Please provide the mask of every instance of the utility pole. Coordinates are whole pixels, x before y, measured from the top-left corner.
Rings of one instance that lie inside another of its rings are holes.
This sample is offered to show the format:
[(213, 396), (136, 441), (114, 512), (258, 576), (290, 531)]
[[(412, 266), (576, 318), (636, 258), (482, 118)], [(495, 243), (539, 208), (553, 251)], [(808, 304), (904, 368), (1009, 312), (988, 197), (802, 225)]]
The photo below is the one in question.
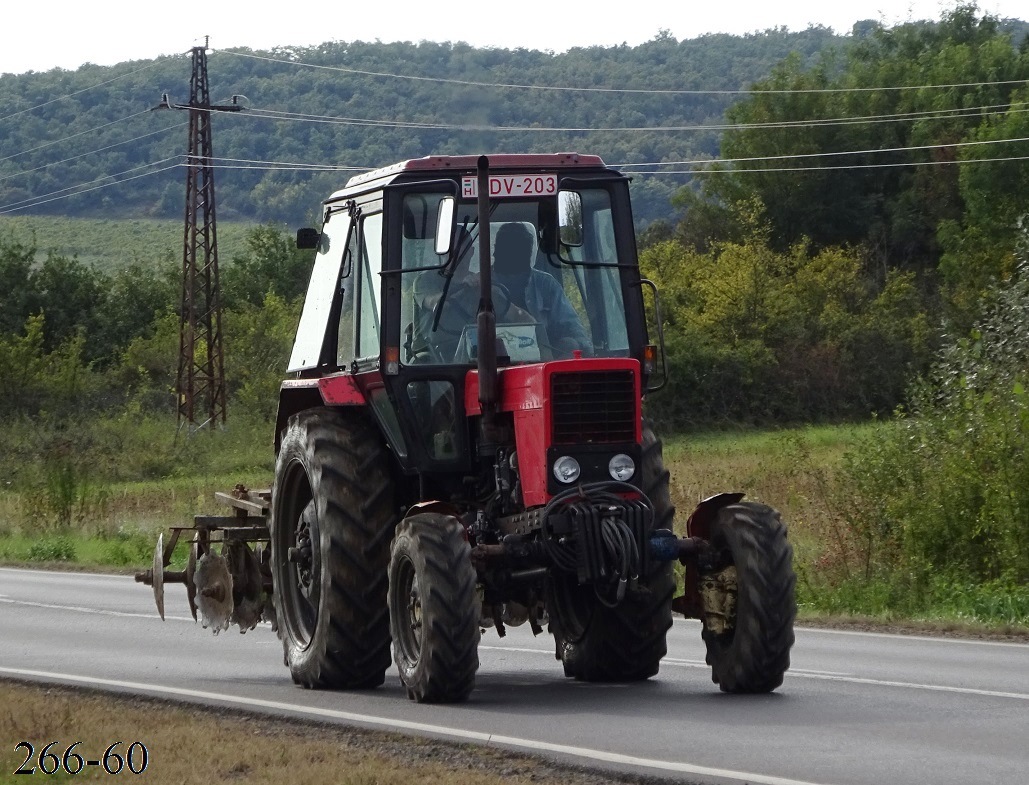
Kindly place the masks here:
[(211, 105), (206, 54), (208, 38), (204, 46), (192, 48), (192, 71), (189, 103), (185, 105), (172, 104), (165, 93), (156, 109), (189, 110), (189, 144), (186, 164), (187, 168), (180, 321), (180, 346), (176, 388), (179, 431), (185, 426), (190, 433), (207, 426), (225, 425), (226, 417), (226, 389), (224, 371), (218, 262), (211, 122), (212, 113), (239, 111), (243, 109), (234, 95), (230, 105)]

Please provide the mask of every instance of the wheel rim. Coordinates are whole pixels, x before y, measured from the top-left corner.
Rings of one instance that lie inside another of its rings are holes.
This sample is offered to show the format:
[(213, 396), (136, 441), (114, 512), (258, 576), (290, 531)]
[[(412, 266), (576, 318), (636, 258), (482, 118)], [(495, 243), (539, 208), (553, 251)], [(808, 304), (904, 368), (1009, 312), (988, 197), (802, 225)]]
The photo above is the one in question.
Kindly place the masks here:
[(394, 610), (400, 623), (396, 625), (396, 645), (405, 659), (413, 665), (417, 664), (420, 656), (422, 639), (423, 612), (416, 571), (413, 562), (405, 556), (397, 564), (397, 589)]
[(718, 557), (701, 574), (701, 583), (708, 580), (716, 593), (726, 594), (730, 592), (734, 595), (730, 603), (724, 596), (720, 602), (714, 603), (723, 614), (722, 629), (712, 629), (706, 617), (703, 622), (704, 635), (708, 640), (716, 641), (723, 647), (731, 646), (735, 637), (738, 615), (739, 585), (739, 573), (731, 545), (721, 536), (716, 536), (711, 543), (717, 548)]
[(315, 507), (313, 501), (306, 506), (301, 514), (294, 531), (294, 544), (289, 553), (289, 560), (292, 566), (294, 580), (299, 590), (300, 595), (307, 598), (309, 602), (316, 599), (316, 588), (313, 581), (315, 568), (313, 556), (313, 539), (317, 528)]
[(317, 623), (320, 594), (319, 540), (317, 511), (303, 466), (296, 465), (286, 489), (287, 497), (295, 501), (284, 512), (283, 519), (290, 522), (276, 538), (276, 547), (282, 548), (283, 597), (282, 602), (285, 618), (281, 620), (296, 643), (302, 648), (306, 648), (313, 638)]

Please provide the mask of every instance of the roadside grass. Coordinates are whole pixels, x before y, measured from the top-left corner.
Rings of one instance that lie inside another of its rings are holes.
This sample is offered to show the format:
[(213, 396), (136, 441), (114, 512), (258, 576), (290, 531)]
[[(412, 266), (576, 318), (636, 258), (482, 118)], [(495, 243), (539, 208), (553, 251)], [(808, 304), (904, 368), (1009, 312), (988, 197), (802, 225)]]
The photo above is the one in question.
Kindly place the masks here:
[(151, 481), (137, 481), (113, 484), (107, 487), (106, 503), (99, 515), (75, 527), (60, 528), (52, 525), (45, 514), (36, 515), (27, 506), (33, 498), (10, 492), (0, 492), (0, 564), (41, 567), (82, 568), (129, 572), (149, 566), (158, 534), (174, 526), (192, 526), (193, 516), (227, 514), (225, 506), (217, 502), (214, 496), (215, 491), (227, 491), (240, 483), (254, 489), (271, 487), (271, 472), (250, 467), (237, 472), (208, 474), (195, 477), (174, 477)]
[(875, 426), (870, 423), (828, 426), (806, 426), (789, 429), (706, 433), (673, 437), (665, 442), (664, 461), (671, 475), (671, 496), (677, 508), (677, 521), (681, 526), (698, 502), (714, 493), (737, 491), (746, 493), (748, 500), (761, 502), (778, 509), (788, 527), (797, 565), (814, 564), (839, 536), (833, 498), (842, 456)]
[(55, 566), (130, 571), (149, 565), (158, 533), (172, 526), (189, 526), (196, 514), (225, 514), (225, 507), (215, 500), (214, 491), (229, 491), (238, 483), (254, 489), (270, 487), (273, 468), (271, 427), (262, 421), (236, 417), (227, 429), (184, 435), (176, 433), (174, 420), (150, 416), (120, 422), (82, 423), (73, 435), (44, 432), (26, 421), (9, 424), (5, 435), (10, 448), (0, 463), (0, 563), (40, 566)]
[(664, 441), (664, 461), (671, 474), (671, 497), (677, 508), (676, 521), (681, 528), (697, 503), (711, 494), (724, 491), (746, 491), (748, 499), (771, 505), (782, 513), (794, 551), (799, 619), (809, 623), (888, 626), (915, 631), (1010, 635), (1022, 639), (1029, 638), (1029, 587), (1000, 581), (971, 584), (953, 579), (942, 570), (927, 585), (910, 581), (903, 575), (869, 577), (849, 567), (848, 560), (853, 560), (855, 545), (847, 523), (851, 496), (842, 472), (844, 455), (858, 449), (881, 428), (895, 427), (893, 423), (872, 423), (801, 427), (789, 429), (706, 433), (676, 436)]
[[(25, 760), (27, 749), (14, 749), (21, 741), (33, 745), (33, 759), (28, 762), (39, 776), (39, 757), (47, 743), (57, 742), (49, 751), (58, 757), (43, 762), (49, 772), (57, 764), (61, 771), (45, 777), (47, 782), (109, 781), (110, 777), (100, 765), (71, 775), (63, 770), (63, 759), (69, 746), (81, 742), (68, 756), (69, 767), (78, 767), (74, 756), (102, 761), (106, 750), (117, 741), (123, 742), (111, 752), (123, 758), (121, 775), (133, 779), (124, 756), (135, 741), (145, 746), (148, 754), (145, 781), (153, 785), (202, 785), (230, 781), (275, 785), (286, 782), (334, 783), (338, 785), (494, 785), (501, 783), (536, 783), (542, 785), (598, 785), (605, 782), (635, 782), (639, 779), (586, 773), (516, 753), (377, 732), (186, 706), (148, 699), (133, 699), (65, 688), (0, 681), (0, 785), (13, 785), (26, 781), (17, 772)], [(133, 768), (141, 768), (141, 749), (133, 749)], [(112, 770), (118, 767), (113, 756), (108, 762)]]

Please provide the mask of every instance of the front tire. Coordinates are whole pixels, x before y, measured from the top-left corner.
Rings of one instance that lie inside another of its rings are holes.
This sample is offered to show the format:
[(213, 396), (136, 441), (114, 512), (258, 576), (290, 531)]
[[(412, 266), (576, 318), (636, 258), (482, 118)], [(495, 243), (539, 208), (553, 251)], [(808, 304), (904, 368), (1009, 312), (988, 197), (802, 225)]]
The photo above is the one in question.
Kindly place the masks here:
[[(671, 562), (659, 562), (652, 565), (650, 575), (640, 580), (640, 586), (613, 608), (600, 603), (592, 586), (578, 586), (575, 575), (555, 576), (548, 602), (558, 658), (562, 661), (565, 675), (582, 681), (625, 682), (644, 680), (657, 674), (661, 660), (667, 652), (666, 634), (672, 624), (671, 603), (675, 587), (675, 578)], [(654, 508), (653, 529), (671, 529), (674, 511), (669, 492), (669, 474), (663, 465), (660, 441), (649, 426), (644, 424), (642, 465), (643, 489)]]
[(386, 571), (389, 557), (389, 544), (397, 518), (387, 452), (377, 429), (359, 414), (317, 408), (291, 417), (277, 456), (270, 525), (275, 610), (286, 663), (295, 682), (309, 688), (371, 688), (383, 683), (390, 661)]
[(719, 575), (728, 574), (736, 586), (734, 618), (730, 619), (729, 629), (713, 630), (705, 620), (703, 637), (707, 647), (707, 662), (712, 668), (712, 678), (722, 691), (732, 693), (768, 693), (780, 686), (790, 663), (790, 650), (794, 642), (795, 598), (795, 576), (792, 566), (792, 549), (778, 512), (764, 505), (744, 502), (728, 506), (719, 511), (711, 527), (710, 542), (716, 553), (715, 568)]
[(397, 667), (409, 697), (420, 703), (451, 703), (465, 700), (472, 691), (479, 662), (477, 652), (480, 637), (476, 574), (470, 559), (470, 549), (462, 524), (451, 516), (434, 513), (422, 513), (403, 520), (398, 527), (392, 546), (389, 567), (389, 594), (390, 624)]

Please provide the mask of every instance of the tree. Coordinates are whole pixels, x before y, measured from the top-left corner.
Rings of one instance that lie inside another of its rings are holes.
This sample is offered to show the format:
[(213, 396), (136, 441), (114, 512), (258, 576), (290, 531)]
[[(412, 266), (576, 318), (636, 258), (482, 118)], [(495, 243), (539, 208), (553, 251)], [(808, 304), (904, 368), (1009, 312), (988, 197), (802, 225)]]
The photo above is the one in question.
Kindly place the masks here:
[(227, 307), (235, 307), (247, 304), (258, 306), (263, 305), (266, 294), (273, 294), (287, 301), (293, 301), (305, 294), (313, 259), (312, 251), (297, 250), (294, 238), (282, 229), (269, 223), (250, 230), (247, 237), (247, 251), (234, 257), (222, 276), (223, 301)]
[(226, 345), (226, 374), (233, 401), (246, 411), (269, 420), (274, 418), (278, 401), (278, 393), (288, 361), (300, 314), (300, 300), (289, 302), (280, 296), (270, 292), (259, 305), (244, 304), (226, 313), (225, 321)]
[(1029, 256), (1024, 247), (1012, 278), (992, 287), (985, 297), (984, 315), (969, 333), (951, 337), (938, 354), (929, 373), (910, 388), (905, 411), (890, 425), (879, 429), (849, 460), (846, 477), (851, 526), (877, 561), (875, 568), (900, 582), (914, 579), (920, 586), (919, 596), (947, 581), (965, 585), (993, 581), (1004, 587), (1024, 587), (1029, 579), (1029, 463), (1025, 459), (1029, 444)]
[(102, 365), (109, 366), (117, 362), (121, 354), (135, 338), (150, 336), (155, 329), (156, 319), (162, 314), (175, 310), (178, 304), (181, 271), (178, 265), (169, 261), (161, 265), (145, 265), (139, 262), (134, 262), (110, 275), (103, 311), (103, 317), (96, 326), (95, 353)]
[(48, 352), (45, 346), (45, 319), (41, 314), (28, 317), (20, 334), (0, 334), (0, 399), (5, 403), (0, 412), (0, 418), (14, 417), (44, 413), (50, 422), (59, 422), (87, 411), (93, 403), (98, 381), (84, 360), (83, 354), (85, 342), (81, 334), (74, 334)]
[[(977, 139), (979, 126), (1014, 100), (1014, 84), (1029, 77), (1029, 54), (1017, 50), (992, 17), (978, 15), (976, 6), (960, 6), (935, 23), (914, 23), (868, 31), (839, 57), (827, 55), (812, 67), (791, 56), (755, 86), (755, 93), (729, 110), (728, 118), (739, 126), (726, 132), (722, 150), (730, 172), (706, 178), (703, 195), (723, 208), (748, 199), (759, 201), (770, 224), (772, 245), (780, 250), (808, 241), (813, 252), (832, 246), (862, 244), (869, 250), (868, 259), (877, 261), (881, 280), (889, 268), (934, 272), (940, 259), (938, 228), (947, 221), (960, 221), (966, 205), (959, 184), (958, 143)], [(826, 124), (832, 118), (855, 118), (855, 122)], [(996, 134), (1016, 130), (997, 126)]]
[(16, 333), (22, 329), (28, 316), (34, 311), (34, 295), (30, 283), (31, 272), (36, 250), (34, 246), (24, 244), (16, 240), (12, 234), (0, 235), (0, 335)]
[[(45, 314), (45, 346), (49, 352), (81, 331), (89, 339), (95, 338), (100, 332), (110, 281), (106, 275), (74, 259), (50, 252), (41, 267), (31, 272), (29, 286), (35, 291), (37, 312)], [(87, 359), (94, 359), (101, 355), (102, 348), (87, 340), (86, 353)]]
[(927, 358), (929, 328), (912, 274), (892, 272), (882, 284), (866, 272), (867, 262), (860, 252), (830, 247), (816, 252), (802, 243), (781, 253), (768, 244), (769, 228), (754, 223), (745, 242), (719, 242), (703, 255), (673, 240), (655, 244), (641, 252), (642, 271), (662, 289), (664, 328), (675, 395), (658, 395), (648, 402), (648, 413), (673, 429), (720, 420), (735, 422), (775, 422), (820, 420), (891, 411), (901, 400), (910, 374), (921, 370)]
[[(1014, 248), (1029, 215), (1029, 160), (1024, 160), (1025, 141), (967, 147), (961, 154), (960, 193), (966, 208), (960, 219), (942, 223), (938, 234), (944, 251), (940, 266), (943, 280), (955, 309), (954, 317), (966, 325), (975, 305), (993, 281), (1011, 277), (1015, 264)], [(1009, 110), (986, 120), (972, 135), (972, 141), (997, 142), (1002, 140), (1029, 138), (1029, 120), (1022, 109), (1029, 100), (1029, 89), (1023, 88), (1012, 95)]]

